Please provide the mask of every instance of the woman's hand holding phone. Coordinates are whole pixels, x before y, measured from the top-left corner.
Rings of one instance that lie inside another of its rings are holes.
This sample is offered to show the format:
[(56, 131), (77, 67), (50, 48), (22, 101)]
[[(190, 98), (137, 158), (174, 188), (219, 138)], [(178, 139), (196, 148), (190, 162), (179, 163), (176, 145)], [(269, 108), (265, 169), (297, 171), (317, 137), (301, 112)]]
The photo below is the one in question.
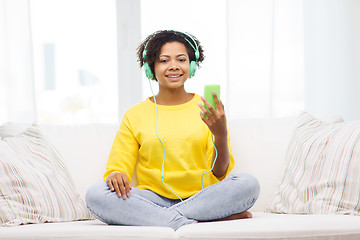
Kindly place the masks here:
[(199, 104), (201, 110), (200, 115), (202, 119), (209, 128), (213, 135), (217, 138), (226, 137), (227, 135), (227, 131), (226, 118), (225, 113), (224, 106), (221, 101), (218, 97), (220, 94), (220, 85), (207, 85), (204, 89), (204, 97), (202, 97), (203, 104), (205, 105)]

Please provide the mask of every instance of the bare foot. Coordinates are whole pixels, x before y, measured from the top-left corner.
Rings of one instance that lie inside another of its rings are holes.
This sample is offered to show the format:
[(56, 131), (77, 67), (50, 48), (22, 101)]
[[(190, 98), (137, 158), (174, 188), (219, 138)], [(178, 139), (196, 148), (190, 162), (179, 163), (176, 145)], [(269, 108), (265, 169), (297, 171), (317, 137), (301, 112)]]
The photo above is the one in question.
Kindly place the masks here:
[(218, 221), (222, 221), (235, 220), (242, 219), (251, 218), (254, 216), (249, 212), (247, 211), (245, 212), (234, 214), (224, 218), (212, 220), (207, 222)]
[(222, 221), (231, 220), (243, 219), (247, 218), (251, 218), (253, 217), (251, 213), (247, 211), (245, 212), (239, 213), (231, 215), (227, 217), (226, 217), (218, 220)]

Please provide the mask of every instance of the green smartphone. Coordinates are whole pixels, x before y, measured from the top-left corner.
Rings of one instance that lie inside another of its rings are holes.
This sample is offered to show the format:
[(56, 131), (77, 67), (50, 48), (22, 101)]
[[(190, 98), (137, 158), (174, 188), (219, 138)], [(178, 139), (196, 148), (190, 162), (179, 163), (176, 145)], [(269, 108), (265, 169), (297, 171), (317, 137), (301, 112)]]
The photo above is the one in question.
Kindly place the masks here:
[[(205, 85), (204, 90), (204, 96), (211, 105), (216, 109), (215, 103), (213, 95), (214, 90), (215, 91), (219, 100), (220, 100), (220, 85)], [(205, 106), (207, 110), (208, 110), (206, 106)]]

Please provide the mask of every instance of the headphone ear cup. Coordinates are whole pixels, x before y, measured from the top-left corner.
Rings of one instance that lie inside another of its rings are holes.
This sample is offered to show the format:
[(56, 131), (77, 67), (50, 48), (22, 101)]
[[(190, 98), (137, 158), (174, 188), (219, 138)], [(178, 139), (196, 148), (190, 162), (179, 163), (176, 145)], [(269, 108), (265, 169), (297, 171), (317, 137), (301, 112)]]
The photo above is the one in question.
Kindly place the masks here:
[(190, 63), (189, 78), (190, 78), (194, 76), (195, 76), (196, 71), (198, 67), (197, 63), (195, 62), (197, 61), (191, 61)]
[(150, 67), (146, 61), (143, 65), (143, 66), (145, 73), (146, 77), (149, 79), (153, 79), (154, 77), (153, 73), (152, 72)]

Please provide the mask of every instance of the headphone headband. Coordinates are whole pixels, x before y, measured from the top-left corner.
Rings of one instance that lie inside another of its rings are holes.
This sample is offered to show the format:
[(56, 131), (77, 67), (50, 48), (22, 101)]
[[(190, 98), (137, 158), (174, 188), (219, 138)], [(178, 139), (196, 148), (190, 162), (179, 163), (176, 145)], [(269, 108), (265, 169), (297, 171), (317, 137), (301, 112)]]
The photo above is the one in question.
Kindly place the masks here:
[(192, 40), (195, 45), (195, 48), (194, 46), (186, 37), (185, 39), (190, 45), (194, 50), (195, 52), (196, 63), (199, 58), (199, 54), (200, 56), (198, 46), (194, 38), (189, 34), (185, 32), (177, 31), (174, 30), (174, 32), (182, 33), (183, 34), (187, 36)]

